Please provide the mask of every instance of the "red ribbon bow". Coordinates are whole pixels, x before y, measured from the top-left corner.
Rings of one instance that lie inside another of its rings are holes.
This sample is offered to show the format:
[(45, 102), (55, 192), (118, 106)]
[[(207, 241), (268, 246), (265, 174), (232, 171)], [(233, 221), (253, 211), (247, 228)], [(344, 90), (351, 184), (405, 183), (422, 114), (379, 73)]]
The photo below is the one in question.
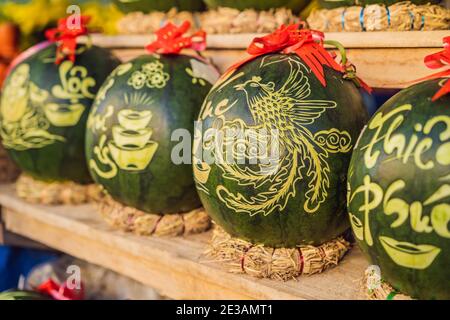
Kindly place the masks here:
[(305, 29), (299, 29), (301, 24), (292, 24), (287, 26), (283, 25), (281, 26), (271, 34), (261, 37), (254, 38), (247, 51), (251, 56), (244, 60), (230, 67), (226, 73), (236, 69), (245, 63), (267, 53), (281, 52), (286, 54), (291, 53), (296, 53), (309, 67), (323, 86), (327, 86), (323, 67), (328, 66), (339, 72), (344, 72), (344, 68), (335, 61), (334, 58), (323, 46), (324, 34), (320, 31)]
[(201, 30), (190, 36), (182, 36), (190, 29), (191, 25), (189, 21), (184, 21), (179, 27), (169, 22), (166, 25), (155, 32), (156, 40), (147, 46), (146, 47), (149, 53), (170, 54), (178, 54), (183, 49), (188, 48), (197, 51), (205, 50), (206, 46), (206, 33)]
[[(424, 58), (424, 62), (427, 67), (431, 69), (438, 69), (442, 68), (447, 67), (447, 70), (444, 70), (418, 80), (416, 81), (430, 80), (439, 78), (444, 77), (450, 77), (450, 36), (443, 38), (444, 50), (427, 56)], [(435, 101), (445, 95), (450, 93), (450, 79), (445, 82), (445, 84), (436, 93), (432, 98), (432, 101)]]
[(38, 292), (45, 294), (51, 297), (56, 300), (84, 300), (84, 287), (82, 283), (80, 289), (69, 289), (65, 281), (61, 286), (52, 279), (48, 279), (48, 280), (41, 284), (37, 289)]
[(45, 33), (45, 35), (49, 41), (58, 43), (56, 60), (56, 64), (60, 64), (67, 56), (70, 61), (75, 62), (76, 49), (77, 45), (76, 39), (80, 36), (88, 33), (87, 25), (90, 20), (90, 16), (79, 16), (79, 24), (74, 24), (70, 23), (69, 18), (74, 20), (74, 17), (64, 18), (59, 20), (56, 28), (49, 29)]

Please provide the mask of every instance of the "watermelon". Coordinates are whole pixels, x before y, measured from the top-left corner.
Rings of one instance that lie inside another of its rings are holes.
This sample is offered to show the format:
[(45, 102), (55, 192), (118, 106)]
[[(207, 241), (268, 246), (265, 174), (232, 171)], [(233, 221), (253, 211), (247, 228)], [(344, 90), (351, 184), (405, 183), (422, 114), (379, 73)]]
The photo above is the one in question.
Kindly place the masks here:
[(26, 290), (9, 290), (0, 293), (0, 300), (53, 300), (49, 297), (41, 294), (37, 292)]
[(50, 181), (62, 181), (69, 180), (82, 184), (89, 183), (91, 179), (85, 162), (84, 149), (85, 129), (88, 113), (97, 91), (110, 72), (120, 63), (108, 50), (93, 46), (88, 48), (83, 45), (78, 46), (79, 53), (74, 64), (68, 59), (57, 65), (55, 64), (56, 44), (49, 44), (34, 48), (18, 57), (4, 84), (0, 108), (0, 133), (3, 145), (11, 157), (24, 172), (39, 180)]
[(429, 299), (450, 299), (450, 234), (449, 230), (450, 212), (450, 95), (444, 96), (432, 103), (431, 98), (447, 79), (442, 78), (421, 83), (400, 91), (385, 103), (371, 119), (363, 131), (354, 150), (348, 173), (348, 212), (355, 237), (360, 247), (372, 264), (380, 266), (381, 277), (397, 290), (414, 298)]
[(176, 8), (180, 11), (192, 11), (190, 12), (200, 11), (203, 9), (204, 5), (202, 0), (142, 0), (114, 0), (114, 2), (118, 7), (122, 11), (127, 13), (132, 12), (139, 11), (147, 13), (153, 11), (168, 11), (172, 8)]
[(273, 8), (279, 8), (283, 7), (291, 9), (295, 13), (299, 13), (309, 2), (309, 0), (272, 0), (268, 1), (250, 0), (242, 0), (238, 1), (232, 0), (205, 0), (205, 2), (209, 8), (214, 9), (220, 7), (226, 7), (235, 8), (241, 10), (249, 9), (262, 10), (269, 10)]
[[(389, 6), (397, 3), (404, 2), (403, 0), (319, 0), (319, 4), (324, 8), (330, 9), (334, 8), (352, 6), (363, 6), (375, 4), (383, 4)], [(417, 5), (423, 5), (429, 3), (439, 3), (441, 0), (411, 0), (410, 2)]]
[(361, 129), (368, 118), (361, 95), (353, 82), (342, 80), (343, 74), (325, 66), (326, 88), (322, 85), (300, 57), (294, 54), (287, 55), (274, 53), (255, 58), (220, 79), (205, 100), (199, 118), (203, 126), (196, 128), (193, 162), (195, 181), (203, 205), (215, 222), (231, 235), (255, 243), (276, 247), (294, 247), (301, 244), (318, 245), (333, 239), (349, 228), (346, 216), (345, 191), (346, 174), (352, 150)]
[[(193, 180), (191, 162), (191, 134), (203, 100), (218, 77), (218, 71), (205, 61), (186, 55), (144, 55), (116, 68), (107, 80), (97, 96), (94, 106), (89, 116), (86, 138), (86, 151), (89, 168), (94, 179), (118, 202), (152, 214), (166, 214), (187, 212), (200, 206)], [(187, 149), (180, 151), (178, 147), (182, 138)], [(177, 159), (181, 153), (184, 159)], [(184, 134), (184, 139), (177, 135)]]

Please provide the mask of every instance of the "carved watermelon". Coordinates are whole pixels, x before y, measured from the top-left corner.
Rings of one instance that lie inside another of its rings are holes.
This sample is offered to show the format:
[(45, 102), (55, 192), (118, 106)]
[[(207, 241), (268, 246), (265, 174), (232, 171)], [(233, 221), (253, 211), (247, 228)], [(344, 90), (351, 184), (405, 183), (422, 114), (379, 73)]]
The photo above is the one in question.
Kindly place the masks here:
[(132, 12), (139, 11), (147, 13), (153, 11), (168, 11), (172, 8), (176, 8), (180, 11), (200, 11), (203, 9), (204, 5), (202, 0), (114, 0), (114, 3), (124, 12)]
[(361, 129), (368, 118), (359, 89), (352, 82), (343, 80), (342, 74), (325, 66), (327, 86), (323, 86), (302, 60), (296, 55), (269, 54), (250, 61), (219, 80), (204, 102), (199, 118), (203, 125), (197, 129), (194, 145), (194, 174), (201, 201), (212, 219), (230, 234), (252, 242), (277, 247), (291, 247), (301, 244), (317, 245), (330, 240), (344, 232), (349, 226), (346, 217), (345, 193), (346, 175), (352, 149)]
[(438, 79), (421, 83), (401, 91), (385, 103), (372, 118), (362, 133), (353, 154), (348, 175), (348, 209), (351, 223), (357, 242), (372, 263), (380, 267), (382, 277), (396, 289), (415, 298), (430, 299), (450, 299), (450, 234), (449, 230), (450, 208), (450, 95), (445, 96), (432, 103), (431, 98), (446, 79)]
[[(93, 177), (116, 201), (150, 213), (160, 214), (185, 212), (200, 206), (192, 175), (191, 158), (191, 134), (203, 100), (218, 77), (218, 73), (214, 67), (196, 58), (184, 55), (144, 55), (118, 67), (107, 80), (98, 94), (88, 122), (86, 150), (90, 170)], [(188, 146), (182, 160), (178, 159), (179, 134), (184, 134), (184, 146)]]
[(94, 46), (88, 48), (79, 45), (75, 63), (67, 60), (58, 65), (55, 64), (56, 44), (46, 45), (41, 45), (29, 51), (18, 57), (4, 84), (0, 108), (0, 133), (3, 145), (11, 157), (23, 171), (40, 180), (58, 181), (71, 180), (78, 183), (89, 183), (91, 179), (85, 163), (84, 146), (86, 122), (90, 108), (98, 89), (109, 74), (120, 62), (107, 50)]
[(24, 290), (9, 290), (0, 293), (0, 301), (3, 300), (3, 301), (8, 300), (51, 300), (51, 298), (47, 296), (41, 294), (37, 292)]

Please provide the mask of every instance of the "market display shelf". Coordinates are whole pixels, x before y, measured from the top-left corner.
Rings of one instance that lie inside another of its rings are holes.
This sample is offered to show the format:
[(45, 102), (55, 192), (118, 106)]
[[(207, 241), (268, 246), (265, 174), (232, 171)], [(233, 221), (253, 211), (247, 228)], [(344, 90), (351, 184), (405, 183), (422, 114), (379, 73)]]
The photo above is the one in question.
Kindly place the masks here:
[[(347, 56), (357, 68), (358, 75), (374, 88), (403, 88), (410, 85), (412, 81), (430, 74), (434, 72), (424, 65), (423, 59), (426, 55), (436, 52), (443, 46), (442, 39), (450, 34), (448, 30), (442, 31), (418, 31), (396, 32), (352, 32), (326, 33), (326, 39), (332, 39), (341, 42), (347, 49)], [(245, 49), (254, 37), (262, 36), (258, 34), (221, 34), (221, 35), (208, 35), (208, 50), (203, 54), (211, 58), (223, 73), (231, 65), (247, 56)], [(109, 36), (93, 34), (92, 39), (94, 44), (112, 49), (117, 56), (125, 61), (129, 60), (145, 53), (144, 47), (153, 39), (148, 35), (129, 35)]]
[[(327, 33), (325, 38), (340, 41), (347, 49), (347, 56), (357, 68), (358, 75), (374, 88), (403, 88), (409, 86), (411, 81), (428, 75), (432, 72), (423, 64), (423, 58), (427, 55), (438, 51), (442, 46), (442, 39), (450, 34), (448, 30), (442, 31), (416, 31), (394, 32), (345, 32)], [(245, 49), (254, 37), (261, 36), (257, 34), (222, 34), (222, 35), (208, 35), (208, 49), (204, 55), (211, 58), (222, 72), (237, 61), (246, 57)], [(125, 35), (115, 36), (93, 35), (92, 40), (97, 45), (113, 49), (114, 53), (124, 61), (129, 60), (145, 53), (144, 46), (151, 41), (151, 36), (145, 35)]]
[[(333, 32), (325, 33), (325, 38), (335, 40), (340, 42), (347, 48), (431, 48), (433, 47), (438, 48), (442, 47), (442, 39), (450, 34), (448, 30), (440, 30), (436, 31), (407, 31), (403, 32), (399, 31), (379, 32)], [(148, 44), (152, 39), (152, 35), (124, 35), (110, 36), (98, 34), (92, 34), (92, 39), (97, 45), (110, 48), (141, 48)], [(213, 49), (246, 49), (248, 45), (255, 37), (265, 35), (261, 34), (243, 33), (245, 34), (212, 34), (207, 37), (208, 48)]]
[(258, 279), (242, 274), (230, 274), (221, 263), (209, 261), (204, 253), (208, 246), (209, 233), (187, 237), (169, 238), (142, 237), (113, 230), (103, 221), (92, 205), (70, 206), (53, 206), (35, 205), (24, 202), (16, 196), (13, 185), (1, 185), (0, 190), (1, 220), (6, 230), (30, 239), (89, 262), (102, 266), (134, 279), (155, 289), (161, 294), (174, 299), (364, 299), (364, 293), (360, 290), (362, 276), (368, 265), (359, 249), (354, 248), (345, 256), (340, 265), (321, 274), (300, 277), (296, 280), (281, 282), (265, 279)]

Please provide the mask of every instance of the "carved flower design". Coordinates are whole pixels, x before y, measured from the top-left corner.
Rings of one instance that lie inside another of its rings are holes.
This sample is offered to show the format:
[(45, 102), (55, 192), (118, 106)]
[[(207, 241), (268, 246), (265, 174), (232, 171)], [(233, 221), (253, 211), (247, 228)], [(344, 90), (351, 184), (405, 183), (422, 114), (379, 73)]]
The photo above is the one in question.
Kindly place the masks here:
[(138, 90), (139, 89), (143, 88), (147, 80), (147, 74), (140, 71), (135, 71), (131, 76), (128, 81), (128, 85), (132, 86), (133, 88)]
[(166, 84), (169, 79), (169, 74), (161, 71), (162, 72), (156, 72), (150, 75), (149, 79), (147, 81), (147, 86), (150, 88), (163, 88)]
[(148, 63), (142, 66), (142, 71), (146, 73), (150, 73), (159, 72), (163, 71), (163, 65), (160, 61), (156, 61), (154, 62)]
[(164, 87), (171, 76), (163, 70), (164, 65), (159, 61), (155, 61), (148, 63), (144, 64), (139, 71), (135, 71), (128, 80), (128, 84), (132, 86), (137, 90), (143, 88), (145, 85), (149, 88), (156, 88), (160, 89)]

